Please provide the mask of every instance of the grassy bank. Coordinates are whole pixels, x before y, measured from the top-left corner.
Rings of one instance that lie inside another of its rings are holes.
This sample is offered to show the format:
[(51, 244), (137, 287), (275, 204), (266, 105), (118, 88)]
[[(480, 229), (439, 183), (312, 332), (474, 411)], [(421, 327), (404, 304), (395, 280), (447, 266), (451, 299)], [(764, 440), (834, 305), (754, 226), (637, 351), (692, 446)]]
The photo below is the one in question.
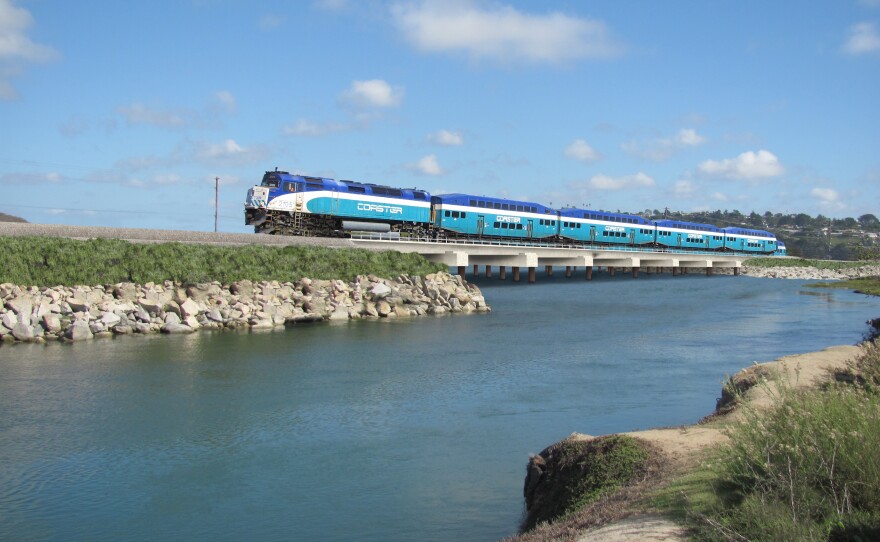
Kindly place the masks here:
[(762, 411), (745, 406), (739, 421), (727, 428), (730, 444), (721, 447), (695, 471), (678, 480), (659, 494), (657, 504), (663, 510), (676, 514), (694, 529), (695, 539), (710, 541), (750, 540), (805, 541), (880, 540), (880, 458), (876, 452), (880, 443), (880, 346), (873, 342), (865, 348), (862, 355), (824, 389), (800, 390), (782, 385), (771, 408)]
[(227, 247), (173, 243), (141, 244), (117, 240), (99, 239), (83, 241), (44, 237), (0, 237), (0, 254), (4, 255), (0, 270), (0, 283), (41, 286), (114, 284), (121, 282), (143, 283), (170, 280), (187, 284), (214, 281), (227, 283), (243, 279), (291, 281), (303, 278), (350, 280), (361, 273), (393, 278), (401, 273), (421, 275), (449, 269), (442, 265), (432, 264), (419, 255), (393, 252), (376, 252), (359, 249), (335, 249), (319, 247), (269, 247), (256, 245)]
[(841, 281), (816, 283), (808, 286), (816, 288), (837, 288), (850, 289), (856, 292), (871, 295), (880, 296), (880, 277), (867, 277)]

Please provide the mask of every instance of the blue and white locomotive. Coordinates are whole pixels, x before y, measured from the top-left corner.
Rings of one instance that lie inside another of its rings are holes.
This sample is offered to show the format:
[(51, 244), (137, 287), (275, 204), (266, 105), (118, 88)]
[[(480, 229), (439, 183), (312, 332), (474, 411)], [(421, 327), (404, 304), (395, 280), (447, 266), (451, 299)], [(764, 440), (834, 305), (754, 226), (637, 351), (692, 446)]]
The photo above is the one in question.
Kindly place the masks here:
[(422, 237), (553, 243), (591, 247), (648, 247), (662, 250), (724, 252), (785, 256), (785, 247), (771, 232), (739, 227), (720, 228), (712, 225), (669, 219), (651, 220), (635, 215), (574, 208), (554, 209), (538, 203), (466, 194), (433, 195), (415, 188), (404, 189), (374, 184), (290, 174), (276, 169), (265, 173), (260, 185), (250, 188), (245, 205), (245, 223), (254, 226), (256, 233), (322, 236), (345, 236), (349, 231), (397, 232)]
[(254, 225), (257, 232), (295, 235), (333, 236), (347, 230), (388, 231), (393, 228), (411, 230), (417, 233), (430, 223), (431, 206), (430, 195), (425, 191), (414, 189), (403, 189), (379, 185), (296, 175), (277, 170), (265, 173), (260, 186), (250, 188), (245, 206), (245, 223)]

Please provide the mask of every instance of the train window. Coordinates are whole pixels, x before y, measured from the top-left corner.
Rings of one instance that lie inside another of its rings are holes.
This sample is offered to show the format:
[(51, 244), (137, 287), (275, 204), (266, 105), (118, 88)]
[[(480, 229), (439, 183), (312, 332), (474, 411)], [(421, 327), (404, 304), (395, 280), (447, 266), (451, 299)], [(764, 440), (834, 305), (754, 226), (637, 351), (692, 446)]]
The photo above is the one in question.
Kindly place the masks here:
[(418, 191), (414, 191), (413, 193), (414, 199), (423, 200), (427, 200), (426, 195), (424, 192)]
[(358, 193), (362, 194), (366, 191), (365, 187), (361, 186), (348, 185), (348, 191), (352, 193)]
[(530, 212), (537, 213), (537, 207), (532, 207)]
[(324, 189), (323, 184), (316, 183), (312, 182), (309, 182), (305, 184), (308, 189), (319, 190)]
[(273, 179), (264, 179), (261, 184), (262, 186), (272, 188), (278, 188), (279, 186), (279, 182), (277, 179), (271, 178)]
[(483, 208), (487, 207), (486, 206), (486, 202), (484, 201), (478, 201), (478, 207)]
[(492, 205), (494, 209), (496, 209), (500, 210), (501, 208), (501, 204), (497, 202), (493, 202)]
[(505, 222), (501, 224), (501, 228), (504, 229), (508, 229), (509, 225), (509, 224)]
[(505, 203), (506, 204), (502, 204), (502, 210), (509, 210), (509, 205)]
[(472, 206), (476, 206), (476, 200), (469, 200), (469, 205)]
[(555, 221), (551, 221), (551, 226), (555, 226), (556, 225), (556, 221), (554, 220)]
[(466, 218), (466, 212), (461, 212), (461, 218)]
[(446, 210), (445, 212), (444, 210), (444, 216), (446, 217), (450, 217), (451, 215), (450, 211)]
[(582, 224), (580, 223), (579, 224), (578, 222), (577, 227), (579, 230), (582, 226)]
[(516, 225), (518, 230), (522, 230), (523, 229), (523, 225), (520, 223), (519, 223)]
[(452, 218), (459, 218), (459, 212), (457, 211), (452, 211), (451, 216), (452, 214)]
[(500, 227), (500, 223), (498, 222), (494, 222), (494, 227), (495, 229), (499, 229)]
[(287, 192), (296, 192), (296, 187), (295, 183), (291, 182), (287, 182), (283, 183), (284, 190)]

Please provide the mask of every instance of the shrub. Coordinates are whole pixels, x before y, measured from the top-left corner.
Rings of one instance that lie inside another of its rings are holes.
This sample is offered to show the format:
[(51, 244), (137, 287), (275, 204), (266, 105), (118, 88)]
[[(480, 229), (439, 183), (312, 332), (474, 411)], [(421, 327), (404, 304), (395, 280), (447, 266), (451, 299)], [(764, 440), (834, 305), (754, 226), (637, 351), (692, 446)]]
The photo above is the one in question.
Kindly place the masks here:
[(707, 519), (711, 528), (702, 530), (705, 538), (723, 540), (827, 540), (851, 534), (876, 532), (880, 527), (880, 457), (876, 454), (880, 443), (880, 395), (863, 388), (835, 385), (824, 391), (798, 391), (782, 386), (775, 406), (766, 412), (744, 409), (744, 418), (730, 430), (730, 444), (722, 453), (717, 466), (716, 489), (730, 506), (716, 508)]

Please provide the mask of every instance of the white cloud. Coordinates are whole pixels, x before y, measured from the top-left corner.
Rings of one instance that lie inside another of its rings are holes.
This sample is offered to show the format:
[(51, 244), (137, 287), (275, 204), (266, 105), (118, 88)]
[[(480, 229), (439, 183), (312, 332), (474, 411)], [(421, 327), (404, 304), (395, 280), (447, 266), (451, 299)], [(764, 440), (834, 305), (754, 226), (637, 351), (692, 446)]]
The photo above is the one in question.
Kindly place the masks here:
[(694, 129), (687, 128), (681, 130), (672, 137), (658, 138), (642, 143), (635, 141), (631, 141), (621, 145), (622, 149), (632, 155), (642, 159), (659, 162), (667, 160), (677, 151), (689, 147), (695, 147), (701, 145), (706, 141), (704, 137), (698, 134)]
[(199, 142), (176, 153), (176, 159), (185, 161), (188, 156), (203, 164), (211, 166), (243, 166), (258, 163), (268, 155), (267, 149), (258, 146), (250, 147), (243, 147), (232, 139), (227, 139), (219, 143)]
[(676, 196), (683, 197), (690, 196), (696, 192), (697, 188), (691, 181), (687, 180), (680, 180), (675, 183), (673, 191)]
[(420, 50), (430, 52), (463, 52), (474, 58), (485, 58), (504, 62), (521, 61), (540, 63), (552, 63), (587, 58), (607, 58), (620, 54), (622, 48), (614, 40), (604, 22), (566, 15), (562, 13), (536, 14), (525, 13), (509, 6), (473, 0), (422, 0), (395, 3), (391, 8), (392, 19), (400, 31)]
[(705, 138), (696, 133), (695, 129), (681, 129), (675, 138), (674, 142), (681, 146), (699, 146), (705, 142)]
[(564, 156), (583, 162), (594, 162), (601, 159), (603, 155), (594, 149), (583, 139), (576, 139), (564, 149)]
[(231, 92), (223, 90), (224, 91), (219, 91), (214, 94), (214, 106), (215, 108), (224, 112), (233, 113), (237, 110), (237, 104), (235, 98)]
[(214, 93), (210, 100), (202, 106), (200, 110), (184, 108), (163, 108), (151, 106), (138, 102), (116, 108), (116, 112), (124, 118), (129, 125), (145, 125), (174, 130), (179, 130), (195, 126), (217, 128), (220, 124), (220, 115), (236, 113), (237, 107), (236, 99), (232, 93), (223, 89)]
[(349, 7), (349, 0), (314, 0), (313, 5), (318, 9), (326, 11), (331, 11), (335, 12), (347, 10)]
[(843, 46), (843, 51), (849, 54), (862, 54), (880, 51), (880, 36), (873, 22), (861, 22), (850, 26), (848, 33), (848, 37)]
[(286, 135), (291, 135), (305, 137), (320, 137), (334, 133), (343, 132), (351, 129), (352, 125), (332, 122), (320, 124), (303, 119), (299, 119), (294, 124), (283, 127), (282, 132)]
[(192, 117), (191, 113), (181, 110), (177, 111), (156, 109), (147, 106), (141, 103), (136, 102), (130, 105), (117, 107), (117, 112), (125, 118), (127, 122), (131, 125), (143, 124), (166, 128), (182, 128), (190, 122), (185, 117)]
[(701, 163), (698, 167), (698, 172), (705, 176), (732, 179), (757, 180), (778, 176), (784, 174), (784, 169), (775, 155), (767, 150), (760, 150), (756, 152), (752, 151), (745, 152), (733, 159), (726, 159), (718, 161), (708, 160)]
[(440, 165), (436, 155), (432, 154), (424, 157), (410, 167), (411, 170), (424, 175), (435, 176), (444, 174), (445, 170)]
[(813, 188), (810, 193), (813, 197), (817, 199), (822, 203), (833, 203), (839, 201), (839, 195), (837, 191), (833, 189), (827, 188)]
[(266, 14), (261, 16), (258, 22), (259, 27), (263, 29), (272, 29), (277, 28), (283, 25), (286, 19), (282, 16), (273, 14)]
[(449, 131), (444, 129), (428, 135), (428, 140), (433, 143), (444, 146), (460, 146), (464, 144), (464, 139), (461, 133)]
[(38, 173), (29, 173), (13, 172), (4, 174), (0, 178), (0, 183), (17, 184), (42, 185), (47, 182), (54, 183), (62, 182), (65, 178), (60, 174), (56, 172)]
[(373, 80), (353, 81), (348, 90), (344, 91), (340, 98), (345, 103), (358, 108), (385, 108), (396, 107), (402, 102), (404, 91), (402, 87), (393, 87), (383, 80), (379, 79), (371, 79)]
[(17, 99), (20, 95), (8, 79), (12, 74), (20, 73), (19, 63), (47, 62), (55, 59), (59, 56), (56, 50), (48, 46), (35, 43), (27, 36), (26, 31), (34, 22), (30, 12), (25, 9), (14, 6), (11, 0), (0, 0), (0, 100), (9, 101)]
[(642, 187), (652, 187), (656, 184), (654, 179), (642, 172), (640, 172), (634, 175), (617, 177), (612, 177), (601, 174), (592, 177), (589, 182), (589, 186), (598, 190), (620, 190), (625, 188)]

